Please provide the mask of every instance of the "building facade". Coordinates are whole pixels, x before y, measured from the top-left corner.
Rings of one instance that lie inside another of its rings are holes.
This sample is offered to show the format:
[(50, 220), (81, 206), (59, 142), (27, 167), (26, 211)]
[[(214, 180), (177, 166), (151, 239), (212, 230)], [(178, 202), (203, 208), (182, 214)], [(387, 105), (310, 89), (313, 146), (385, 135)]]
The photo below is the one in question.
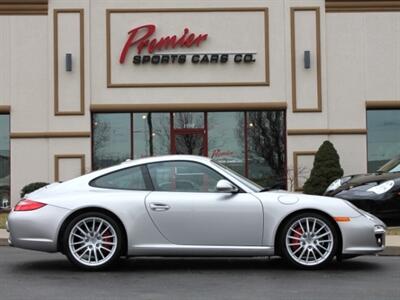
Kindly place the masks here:
[(61, 181), (129, 159), (173, 153), (186, 153), (210, 156), (263, 185), (284, 186), (291, 190), (300, 190), (311, 169), (315, 152), (324, 140), (330, 140), (338, 151), (345, 174), (371, 171), (400, 152), (400, 1), (284, 0), (48, 0), (0, 1), (0, 206), (15, 204), (24, 185), (39, 181)]

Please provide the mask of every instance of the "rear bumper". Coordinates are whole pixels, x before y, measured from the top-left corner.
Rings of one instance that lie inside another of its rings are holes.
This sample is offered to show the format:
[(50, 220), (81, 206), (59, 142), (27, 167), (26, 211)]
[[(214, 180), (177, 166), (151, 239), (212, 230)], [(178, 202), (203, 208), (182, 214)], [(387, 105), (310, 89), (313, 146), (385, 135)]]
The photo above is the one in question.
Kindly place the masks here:
[(67, 214), (69, 210), (49, 205), (34, 211), (11, 212), (8, 218), (7, 229), (10, 233), (8, 241), (9, 245), (14, 247), (40, 251), (53, 252), (57, 252), (57, 241), (58, 231), (64, 218)]

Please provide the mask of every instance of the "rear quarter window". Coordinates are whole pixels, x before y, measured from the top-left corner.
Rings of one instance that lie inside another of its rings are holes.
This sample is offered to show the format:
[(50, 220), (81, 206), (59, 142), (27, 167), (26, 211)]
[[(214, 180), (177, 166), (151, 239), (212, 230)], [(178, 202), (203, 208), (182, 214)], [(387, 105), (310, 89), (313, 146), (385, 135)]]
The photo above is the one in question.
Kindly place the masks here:
[(120, 170), (101, 176), (91, 181), (89, 185), (94, 187), (111, 189), (132, 190), (147, 190), (146, 183), (143, 176), (142, 170), (140, 166), (136, 167), (133, 167)]

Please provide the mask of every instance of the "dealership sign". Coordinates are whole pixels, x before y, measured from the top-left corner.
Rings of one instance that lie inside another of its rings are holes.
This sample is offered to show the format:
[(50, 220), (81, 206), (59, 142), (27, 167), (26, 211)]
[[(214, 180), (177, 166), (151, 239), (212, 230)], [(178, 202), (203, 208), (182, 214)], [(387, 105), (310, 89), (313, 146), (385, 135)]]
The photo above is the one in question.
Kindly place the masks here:
[[(222, 86), (264, 86), (269, 85), (269, 71), (268, 10), (264, 8), (227, 8), (143, 9), (107, 9), (106, 14), (106, 49), (99, 47), (92, 48), (95, 57), (106, 57), (106, 79), (108, 88), (142, 87), (199, 87)], [(98, 42), (102, 40), (101, 31), (94, 39)], [(102, 64), (98, 68), (98, 74), (102, 74)]]
[(147, 24), (131, 29), (128, 33), (128, 37), (123, 46), (119, 59), (120, 64), (124, 64), (128, 53), (132, 47), (135, 51), (136, 55), (133, 56), (132, 63), (136, 65), (145, 64), (184, 64), (189, 61), (194, 64), (202, 64), (225, 63), (229, 62), (231, 57), (233, 62), (238, 63), (251, 63), (255, 62), (255, 53), (167, 53), (164, 51), (181, 48), (182, 49), (199, 47), (207, 41), (209, 34), (205, 33), (196, 34), (191, 32), (189, 28), (184, 28), (183, 32), (179, 35), (170, 35), (157, 38), (156, 31), (156, 25), (152, 24)]

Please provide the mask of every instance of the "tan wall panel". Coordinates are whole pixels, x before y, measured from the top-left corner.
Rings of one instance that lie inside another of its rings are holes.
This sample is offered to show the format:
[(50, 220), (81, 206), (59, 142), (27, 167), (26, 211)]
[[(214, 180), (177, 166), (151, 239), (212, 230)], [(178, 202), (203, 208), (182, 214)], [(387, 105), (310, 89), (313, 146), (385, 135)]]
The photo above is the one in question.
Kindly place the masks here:
[[(336, 14), (331, 13), (326, 15), (326, 31), (327, 75), (328, 79), (327, 84), (328, 96), (329, 128), (366, 128), (365, 96), (365, 74), (364, 70), (365, 66), (364, 54), (365, 48), (365, 31), (364, 14), (360, 13)], [(364, 161), (363, 165), (367, 164)]]
[(309, 178), (313, 165), (316, 151), (300, 151), (293, 153), (293, 163), (294, 167), (293, 174), (293, 185), (295, 191), (301, 191), (305, 182)]
[[(83, 36), (84, 32), (83, 23), (83, 10), (60, 9), (54, 11), (54, 33), (54, 96), (55, 106), (54, 110), (56, 115), (79, 115), (84, 114), (84, 41)], [(72, 54), (72, 71), (67, 72), (65, 67), (66, 53)]]
[(48, 64), (49, 60), (48, 55), (48, 20), (46, 16), (10, 16), (10, 40), (7, 44), (10, 49), (10, 56), (6, 59), (10, 59), (10, 71), (8, 75), (10, 78), (10, 90), (9, 94), (11, 107), (11, 132), (28, 131), (43, 131), (47, 130), (49, 111), (49, 96), (48, 91), (49, 81)]
[(365, 79), (366, 99), (398, 99), (399, 71), (396, 62), (400, 59), (399, 34), (400, 34), (398, 26), (400, 18), (400, 13), (389, 14), (375, 13), (370, 13), (363, 16), (365, 20), (364, 26), (365, 36)]
[(85, 155), (81, 154), (57, 154), (54, 158), (54, 166), (55, 164), (54, 173), (54, 181), (66, 181), (74, 178), (84, 174), (85, 172)]
[(10, 62), (11, 50), (9, 46), (10, 40), (10, 16), (0, 16), (0, 76), (0, 105), (2, 105), (10, 103), (10, 76), (9, 76), (11, 68)]
[(340, 157), (340, 162), (342, 167), (344, 171), (344, 175), (358, 174), (367, 172), (367, 135), (355, 135), (353, 136), (331, 136), (329, 140), (333, 143)]
[(11, 204), (14, 205), (19, 201), (21, 189), (26, 185), (33, 182), (49, 182), (50, 178), (49, 177), (48, 160), (49, 162), (48, 151), (49, 151), (48, 146), (49, 145), (47, 140), (30, 140), (11, 140)]
[[(320, 12), (319, 8), (291, 8), (291, 44), (292, 66), (292, 103), (294, 112), (320, 112), (322, 108), (321, 73), (320, 16)], [(310, 69), (304, 69), (304, 51), (310, 51), (311, 61), (311, 65)]]

